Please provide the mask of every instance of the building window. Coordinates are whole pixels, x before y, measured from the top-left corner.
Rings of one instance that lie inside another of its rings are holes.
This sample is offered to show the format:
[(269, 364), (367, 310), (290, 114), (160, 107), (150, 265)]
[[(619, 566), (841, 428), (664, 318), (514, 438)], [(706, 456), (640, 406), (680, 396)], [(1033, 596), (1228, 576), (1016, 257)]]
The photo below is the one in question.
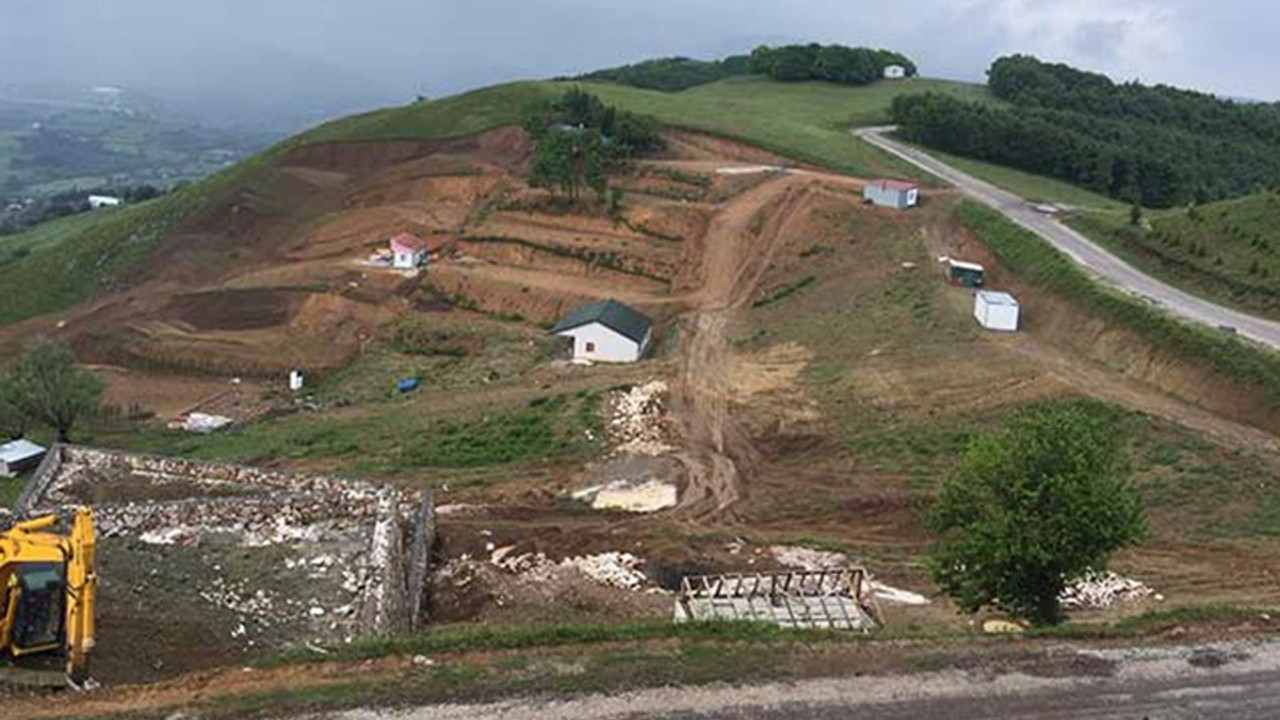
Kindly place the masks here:
[(590, 353), (594, 353), (596, 350), (596, 344), (593, 342), (585, 342), (585, 352)]

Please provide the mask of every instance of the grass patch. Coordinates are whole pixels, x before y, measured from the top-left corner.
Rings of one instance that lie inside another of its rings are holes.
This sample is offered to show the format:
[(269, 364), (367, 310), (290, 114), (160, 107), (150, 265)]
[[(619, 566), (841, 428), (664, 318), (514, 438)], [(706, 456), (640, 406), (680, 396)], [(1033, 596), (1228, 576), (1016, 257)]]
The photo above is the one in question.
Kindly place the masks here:
[(772, 306), (808, 287), (816, 281), (816, 277), (811, 275), (787, 284), (770, 294), (753, 302), (752, 308), (760, 308)]
[(1093, 239), (1126, 261), (1145, 272), (1192, 293), (1249, 313), (1280, 320), (1280, 263), (1276, 260), (1280, 245), (1280, 193), (1269, 191), (1200, 207), (1161, 211), (1147, 211), (1144, 224), (1137, 226), (1130, 225), (1128, 213), (1084, 213), (1071, 216), (1067, 221), (1070, 226)]
[(1127, 211), (1127, 206), (1120, 202), (1060, 180), (1032, 174), (1011, 168), (953, 155), (931, 149), (921, 148), (924, 152), (972, 176), (1020, 196), (1030, 201), (1082, 208), (1111, 211)]
[(1033, 233), (1014, 224), (995, 211), (967, 200), (961, 207), (960, 216), (965, 225), (977, 234), (1002, 262), (1028, 281), (1048, 290), (1064, 295), (1098, 317), (1135, 332), (1156, 347), (1162, 348), (1183, 359), (1203, 362), (1233, 381), (1255, 389), (1271, 406), (1280, 403), (1280, 356), (1219, 332), (1180, 321), (1166, 313), (1097, 283), (1081, 269)]
[(822, 82), (780, 83), (760, 77), (735, 77), (671, 94), (603, 83), (519, 82), (495, 86), (444, 99), (378, 111), (331, 122), (301, 136), (300, 142), (450, 138), (520, 122), (524, 106), (562, 94), (565, 88), (576, 85), (623, 110), (648, 115), (665, 124), (739, 140), (802, 161), (854, 174), (890, 174), (924, 178), (919, 171), (850, 136), (847, 127), (887, 122), (892, 99), (902, 94), (933, 91), (968, 99), (991, 99), (984, 86), (939, 80), (917, 79), (852, 88)]
[(488, 413), (445, 417), (405, 410), (402, 404), (375, 405), (376, 411), (354, 417), (301, 413), (251, 423), (235, 429), (206, 436), (193, 436), (175, 430), (146, 429), (116, 440), (113, 444), (135, 451), (222, 461), (251, 462), (262, 458), (331, 461), (340, 471), (358, 476), (389, 475), (435, 468), (455, 469), (476, 468), (549, 460), (572, 462), (598, 454), (603, 434), (599, 394), (584, 391), (571, 395), (552, 395), (539, 398), (522, 407), (498, 409)]

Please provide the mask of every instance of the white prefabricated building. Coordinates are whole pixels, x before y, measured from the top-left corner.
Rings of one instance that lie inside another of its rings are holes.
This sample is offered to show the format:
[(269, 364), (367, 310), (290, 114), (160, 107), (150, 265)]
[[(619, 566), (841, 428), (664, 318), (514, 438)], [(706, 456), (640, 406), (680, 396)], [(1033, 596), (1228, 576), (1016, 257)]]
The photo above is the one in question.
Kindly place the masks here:
[(975, 293), (974, 306), (974, 316), (982, 327), (991, 330), (1009, 332), (1013, 332), (1018, 329), (1020, 308), (1017, 300), (1009, 293), (994, 291), (980, 291)]

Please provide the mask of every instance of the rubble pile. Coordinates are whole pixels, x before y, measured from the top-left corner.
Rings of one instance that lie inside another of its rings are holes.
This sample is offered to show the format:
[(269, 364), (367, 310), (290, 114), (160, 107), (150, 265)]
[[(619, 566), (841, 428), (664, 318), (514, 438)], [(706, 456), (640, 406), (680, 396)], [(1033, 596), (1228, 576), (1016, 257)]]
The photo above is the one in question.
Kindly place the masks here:
[(649, 580), (643, 571), (644, 561), (631, 553), (621, 552), (609, 552), (592, 555), (566, 558), (558, 562), (551, 560), (543, 552), (512, 555), (513, 546), (495, 549), (490, 558), (490, 563), (507, 572), (545, 579), (550, 579), (557, 569), (571, 568), (576, 570), (597, 584), (628, 590), (641, 590)]
[(614, 394), (611, 399), (611, 408), (608, 431), (615, 446), (614, 451), (616, 455), (659, 456), (672, 452), (673, 447), (667, 443), (664, 422), (665, 407), (663, 398), (668, 390), (667, 384), (660, 380), (654, 380)]
[(1065, 588), (1060, 597), (1061, 604), (1067, 609), (1106, 609), (1116, 605), (1137, 603), (1147, 599), (1162, 600), (1163, 598), (1152, 589), (1139, 581), (1124, 577), (1110, 571), (1103, 573), (1091, 571)]
[(316, 542), (328, 536), (361, 533), (376, 514), (376, 503), (360, 501), (354, 503), (348, 498), (285, 497), (281, 498), (248, 498), (195, 502), (148, 503), (138, 502), (100, 506), (95, 517), (101, 537), (137, 536), (148, 544), (196, 544), (201, 536), (212, 535), (234, 536), (242, 546), (258, 547), (293, 542)]
[[(363, 581), (355, 574), (344, 570), (346, 600), (323, 599), (313, 592), (290, 593), (285, 594), (260, 587), (254, 587), (244, 578), (230, 579), (214, 574), (200, 581), (199, 597), (211, 605), (231, 612), (236, 617), (236, 624), (228, 630), (229, 637), (244, 642), (246, 649), (254, 647), (262, 636), (277, 628), (304, 625), (317, 634), (344, 632), (350, 638), (356, 621), (358, 595), (363, 589)], [(323, 580), (335, 564), (344, 563), (344, 559), (329, 554), (306, 558), (286, 559), (285, 567), (303, 572), (309, 579)]]

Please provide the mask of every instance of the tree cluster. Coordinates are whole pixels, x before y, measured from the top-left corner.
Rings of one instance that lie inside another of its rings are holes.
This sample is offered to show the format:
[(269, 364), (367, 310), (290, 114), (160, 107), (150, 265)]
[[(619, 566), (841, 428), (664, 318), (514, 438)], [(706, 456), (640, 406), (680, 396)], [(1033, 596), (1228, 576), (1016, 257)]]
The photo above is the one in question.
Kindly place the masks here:
[(596, 96), (575, 87), (553, 100), (527, 109), (524, 126), (536, 142), (529, 178), (530, 185), (550, 189), (576, 202), (584, 188), (592, 190), (601, 198), (606, 196), (608, 168), (633, 156), (662, 149), (664, 145), (656, 123), (652, 119), (606, 105)]
[(906, 56), (889, 50), (852, 47), (812, 43), (805, 45), (791, 45), (774, 47), (759, 46), (750, 54), (748, 67), (751, 73), (766, 75), (777, 81), (789, 82), (818, 80), (847, 85), (865, 85), (883, 78), (885, 68), (894, 65), (903, 66), (908, 77), (917, 75), (917, 65)]
[(10, 437), (22, 437), (33, 424), (44, 424), (54, 430), (59, 442), (66, 442), (72, 429), (83, 418), (97, 412), (104, 387), (102, 380), (80, 367), (71, 351), (65, 344), (41, 339), (0, 376), (0, 431)]
[(586, 81), (611, 82), (616, 84), (667, 92), (676, 92), (731, 77), (749, 74), (749, 58), (745, 55), (735, 55), (720, 60), (706, 61), (682, 57), (663, 58), (648, 60), (629, 65), (596, 71), (573, 79)]
[(1136, 83), (1116, 84), (1104, 76), (1076, 70), (1064, 65), (1049, 65), (1024, 55), (998, 59), (989, 71), (992, 93), (1010, 104), (1000, 106), (929, 94), (898, 97), (891, 113), (906, 139), (940, 150), (1061, 179), (1116, 198), (1154, 208), (1208, 202), (1242, 195), (1280, 183), (1280, 106), (1236, 103), (1208, 95), (1161, 86), (1149, 87)]
[(1157, 124), (1033, 106), (1005, 107), (966, 101), (937, 94), (898, 96), (892, 105), (892, 116), (905, 139), (939, 150), (1060, 179), (1121, 200), (1159, 208), (1212, 201), (1243, 195), (1280, 182), (1280, 150), (1260, 140), (1228, 139)]
[(1001, 430), (975, 437), (945, 484), (927, 522), (941, 537), (931, 561), (935, 580), (967, 613), (991, 606), (1041, 625), (1058, 622), (1062, 616), (1059, 598), (1067, 584), (1091, 570), (1104, 571), (1113, 551), (1141, 539), (1146, 530), (1140, 498), (1124, 478), (1123, 441), (1113, 412), (1092, 402), (1041, 405), (1016, 413)]

